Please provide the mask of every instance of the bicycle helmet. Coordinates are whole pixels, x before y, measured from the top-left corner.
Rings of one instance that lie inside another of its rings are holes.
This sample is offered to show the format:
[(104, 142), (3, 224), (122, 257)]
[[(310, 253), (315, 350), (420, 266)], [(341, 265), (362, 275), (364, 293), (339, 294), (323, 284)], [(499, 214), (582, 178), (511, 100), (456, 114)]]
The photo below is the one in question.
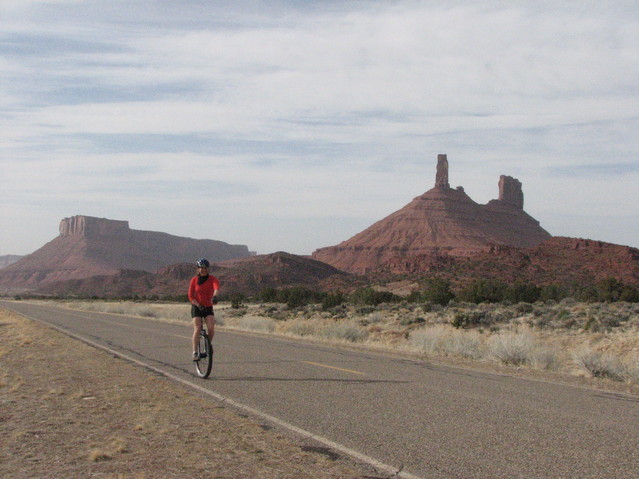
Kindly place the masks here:
[(203, 267), (208, 268), (210, 265), (209, 261), (207, 259), (203, 258), (197, 260), (196, 265), (199, 268)]

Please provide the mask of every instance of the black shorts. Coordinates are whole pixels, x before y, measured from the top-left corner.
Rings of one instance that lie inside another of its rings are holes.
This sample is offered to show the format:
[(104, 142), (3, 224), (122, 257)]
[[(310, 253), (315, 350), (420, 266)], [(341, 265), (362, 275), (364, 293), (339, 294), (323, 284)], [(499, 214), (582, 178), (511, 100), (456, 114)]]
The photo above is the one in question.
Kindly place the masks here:
[(192, 305), (191, 310), (191, 317), (193, 318), (198, 317), (203, 318), (214, 315), (213, 308), (212, 306), (206, 307), (201, 307), (201, 308), (194, 305)]

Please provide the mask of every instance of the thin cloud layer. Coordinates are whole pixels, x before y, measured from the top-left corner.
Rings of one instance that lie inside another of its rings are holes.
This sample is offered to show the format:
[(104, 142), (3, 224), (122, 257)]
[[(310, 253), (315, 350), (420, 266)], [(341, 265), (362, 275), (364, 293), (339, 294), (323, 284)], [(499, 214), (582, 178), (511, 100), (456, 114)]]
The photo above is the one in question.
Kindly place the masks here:
[(472, 198), (481, 203), (495, 197), (499, 174), (515, 175), (523, 182), (527, 211), (553, 234), (585, 237), (639, 246), (638, 158), (639, 94), (639, 14), (630, 2), (511, 2), (383, 2), (110, 2), (48, 1), (2, 2), (0, 33), (0, 136), (3, 232), (0, 254), (28, 254), (54, 236), (61, 217), (83, 214), (130, 220), (132, 227), (242, 243), (259, 252), (281, 250), (302, 253), (342, 241), (432, 187), (436, 153), (449, 153), (452, 183), (463, 185)]

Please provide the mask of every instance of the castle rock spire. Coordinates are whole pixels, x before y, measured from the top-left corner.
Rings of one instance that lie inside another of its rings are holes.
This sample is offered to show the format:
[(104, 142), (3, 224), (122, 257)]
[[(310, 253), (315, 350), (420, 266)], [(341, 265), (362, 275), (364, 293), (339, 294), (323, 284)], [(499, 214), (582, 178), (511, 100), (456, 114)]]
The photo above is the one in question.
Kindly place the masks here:
[(435, 187), (439, 187), (448, 189), (450, 188), (448, 176), (448, 163), (446, 154), (438, 154), (437, 161), (436, 178)]

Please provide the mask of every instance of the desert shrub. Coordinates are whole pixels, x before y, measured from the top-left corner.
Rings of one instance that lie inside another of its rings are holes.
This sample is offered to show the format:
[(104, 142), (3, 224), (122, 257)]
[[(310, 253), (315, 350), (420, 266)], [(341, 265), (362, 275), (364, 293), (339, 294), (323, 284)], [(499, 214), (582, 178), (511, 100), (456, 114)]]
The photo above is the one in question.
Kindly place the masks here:
[(257, 296), (258, 300), (267, 303), (285, 303), (291, 308), (298, 308), (312, 304), (321, 303), (327, 294), (299, 286), (279, 289), (271, 288), (265, 288)]
[(279, 312), (280, 311), (278, 307), (276, 306), (261, 306), (259, 310), (262, 315), (268, 316), (272, 316)]
[(446, 337), (442, 345), (442, 349), (444, 353), (450, 356), (475, 359), (480, 359), (483, 355), (481, 338), (477, 332), (450, 332), (453, 333)]
[(367, 316), (367, 321), (368, 323), (373, 324), (381, 322), (384, 318), (381, 312), (376, 311), (371, 313)]
[(574, 295), (578, 301), (587, 302), (593, 303), (598, 301), (599, 293), (595, 285), (586, 285), (576, 289)]
[(257, 299), (262, 302), (271, 303), (278, 302), (278, 293), (277, 289), (270, 287), (272, 288), (265, 288), (258, 294)]
[(226, 309), (226, 315), (231, 318), (240, 318), (244, 316), (248, 313), (248, 309), (245, 307), (241, 307), (237, 309), (230, 308), (232, 309)]
[(286, 303), (289, 308), (295, 308), (304, 306), (314, 302), (316, 298), (316, 294), (314, 291), (300, 287), (294, 287), (281, 290), (279, 293), (280, 301)]
[(604, 378), (608, 378), (619, 381), (623, 381), (627, 376), (627, 369), (621, 360), (617, 357), (609, 353), (605, 354), (589, 348), (584, 348), (574, 353), (573, 357), (576, 365), (590, 374), (594, 377)]
[(486, 323), (487, 313), (484, 311), (464, 311), (462, 312), (457, 312), (454, 317), (451, 323), (455, 328), (461, 328), (465, 329), (481, 325)]
[(275, 321), (269, 318), (251, 317), (245, 317), (240, 319), (238, 323), (238, 328), (251, 331), (267, 332), (271, 332), (275, 331)]
[(329, 325), (319, 331), (319, 335), (324, 338), (342, 340), (352, 342), (361, 342), (366, 339), (368, 335), (368, 331), (353, 323), (347, 323), (343, 322)]
[(527, 334), (503, 333), (492, 337), (490, 341), (490, 350), (491, 356), (499, 362), (506, 364), (517, 365), (521, 365), (526, 364), (529, 360), (531, 350), (533, 346), (533, 338)]
[(426, 320), (422, 317), (418, 317), (406, 316), (401, 319), (400, 318), (399, 324), (403, 326), (407, 326), (415, 324), (422, 324), (426, 322)]
[(614, 302), (619, 301), (624, 288), (624, 284), (615, 278), (610, 277), (602, 280), (598, 282), (596, 286), (597, 294), (597, 301), (604, 302)]
[(437, 327), (419, 329), (412, 332), (409, 337), (409, 344), (418, 350), (427, 353), (439, 354), (443, 348), (443, 343), (446, 337), (450, 334), (450, 330), (442, 326), (435, 326)]
[(518, 282), (506, 288), (504, 295), (504, 300), (508, 300), (514, 303), (533, 303), (539, 300), (541, 296), (541, 288), (531, 283)]
[(622, 322), (626, 321), (628, 319), (617, 314), (611, 313), (606, 314), (601, 314), (598, 319), (603, 328), (607, 330), (621, 326)]
[(609, 331), (617, 327), (621, 326), (621, 324), (629, 319), (629, 316), (620, 315), (613, 312), (597, 311), (592, 311), (593, 315), (588, 317), (583, 327), (584, 330), (594, 332)]
[(550, 324), (550, 320), (548, 316), (542, 316), (535, 320), (533, 324), (537, 327), (542, 329), (548, 327)]
[(504, 300), (507, 288), (506, 284), (500, 281), (488, 279), (481, 279), (473, 282), (462, 289), (458, 295), (460, 300), (477, 304), (486, 302), (489, 303), (496, 303)]
[(639, 289), (632, 286), (625, 286), (623, 289), (619, 298), (619, 302), (620, 301), (635, 303), (639, 303)]
[(636, 357), (630, 361), (626, 368), (626, 377), (628, 381), (635, 384), (639, 384), (639, 357)]
[(494, 323), (504, 323), (508, 322), (518, 316), (514, 310), (514, 309), (499, 308), (491, 311), (486, 311), (485, 317), (481, 323), (486, 325)]
[[(426, 302), (422, 304), (422, 311), (428, 313), (428, 312), (432, 312), (434, 307), (434, 304), (429, 302)], [(440, 306), (441, 308), (441, 305)]]
[(336, 291), (338, 292), (330, 293), (326, 294), (322, 300), (322, 309), (326, 310), (342, 305), (347, 299), (345, 294), (340, 291)]
[(529, 303), (525, 303), (521, 302), (522, 303), (518, 303), (515, 307), (515, 311), (520, 314), (529, 314), (533, 312), (534, 311), (534, 307), (533, 305)]
[(316, 324), (309, 321), (294, 320), (287, 323), (283, 330), (285, 333), (290, 334), (297, 336), (303, 337), (310, 336), (318, 336), (319, 334), (320, 326)]
[(231, 307), (234, 309), (239, 309), (243, 307), (243, 303), (246, 299), (244, 294), (240, 293), (234, 293), (230, 295)]
[(355, 309), (355, 311), (357, 314), (361, 314), (363, 315), (375, 312), (376, 310), (376, 308), (372, 306), (363, 306)]
[(422, 292), (417, 290), (413, 290), (409, 295), (405, 297), (405, 300), (410, 303), (419, 303), (425, 300), (423, 298)]
[(444, 306), (448, 305), (449, 303), (455, 296), (451, 290), (451, 286), (450, 281), (439, 278), (433, 278), (425, 281), (422, 290), (414, 293), (415, 298), (415, 302), (421, 301)]
[(559, 354), (557, 350), (549, 346), (535, 346), (530, 352), (529, 363), (533, 368), (547, 370), (554, 370), (560, 368)]
[(538, 345), (533, 335), (525, 332), (523, 333), (504, 333), (493, 336), (489, 341), (490, 355), (495, 360), (504, 364), (515, 365), (528, 365), (542, 369), (548, 369), (556, 367), (558, 363), (557, 352), (551, 348)]
[(425, 353), (467, 358), (479, 359), (483, 355), (481, 338), (478, 333), (472, 332), (463, 332), (454, 330), (441, 326), (421, 329), (413, 331), (409, 337), (409, 344), (414, 348)]
[(541, 287), (539, 300), (544, 302), (555, 301), (560, 301), (565, 298), (569, 296), (570, 293), (567, 287), (563, 285), (552, 284)]
[(359, 305), (378, 305), (382, 303), (388, 303), (402, 301), (401, 297), (387, 291), (377, 291), (372, 288), (362, 288), (353, 292), (349, 297), (349, 302)]

